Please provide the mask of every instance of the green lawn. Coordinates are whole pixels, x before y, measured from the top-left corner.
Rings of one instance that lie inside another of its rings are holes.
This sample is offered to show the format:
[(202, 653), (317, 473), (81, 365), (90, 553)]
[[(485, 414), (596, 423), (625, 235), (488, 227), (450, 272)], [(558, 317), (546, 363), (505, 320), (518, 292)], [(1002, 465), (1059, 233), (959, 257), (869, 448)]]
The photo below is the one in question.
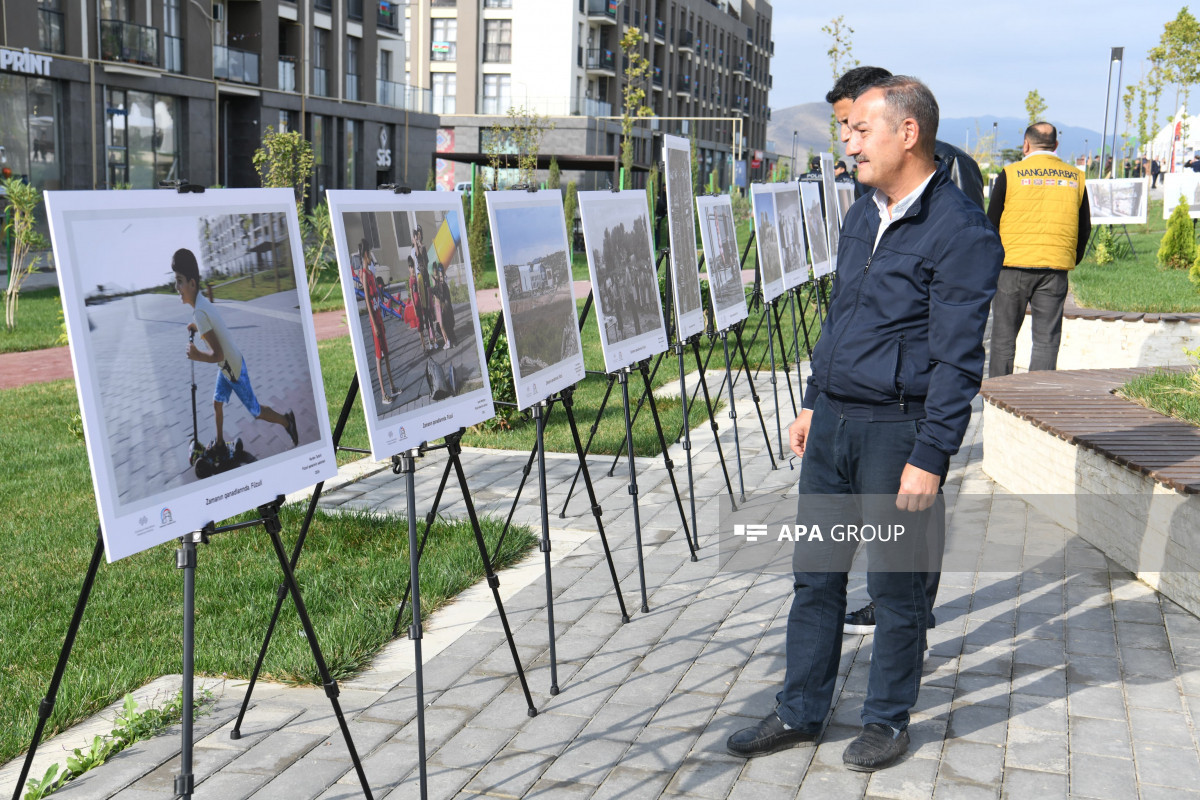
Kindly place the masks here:
[[(1090, 255), (1070, 274), (1070, 283), (1077, 303), (1082, 306), (1110, 310), (1156, 312), (1200, 312), (1200, 291), (1189, 281), (1187, 270), (1162, 269), (1156, 265), (1157, 251), (1166, 226), (1162, 216), (1162, 200), (1150, 200), (1147, 225), (1129, 226), (1129, 233), (1135, 254), (1104, 265), (1098, 265)], [(1113, 230), (1120, 242), (1126, 241), (1120, 228)]]
[(18, 306), (16, 330), (10, 331), (0, 324), (0, 353), (28, 351), (54, 347), (61, 332), (61, 305), (59, 301), (59, 292), (57, 288), (48, 288), (21, 292)]
[[(6, 421), (0, 464), (0, 584), (0, 764), (15, 757), (28, 745), (38, 704), (50, 680), (95, 539), (95, 506), (84, 444), (71, 430), (78, 407), (72, 382), (62, 381), (0, 392), (0, 417)], [(173, 546), (163, 545), (116, 563), (102, 565), (63, 682), (47, 736), (87, 716), (156, 676), (179, 671), (182, 575), (174, 567)], [(408, 570), (405, 520), (322, 514), (314, 521), (298, 575), (331, 672), (340, 679), (358, 672), (390, 638), (394, 615)], [(202, 674), (248, 676), (273, 604), (280, 575), (268, 537), (258, 528), (220, 535), (200, 549), (197, 577), (196, 667)], [(427, 612), (484, 575), (466, 525), (436, 525), (422, 565), (421, 603)], [(294, 612), (286, 612), (264, 669), (274, 679), (313, 682), (318, 678)], [(322, 343), (321, 353), (332, 417), (341, 407), (351, 368), (348, 338)], [(498, 566), (511, 563), (535, 544), (532, 534), (524, 528), (508, 536)], [(298, 530), (303, 509), (284, 508), (284, 535), (289, 547)], [(366, 445), (360, 411), (354, 411), (347, 442)], [(493, 547), (501, 525), (486, 519), (484, 532)]]
[(1137, 377), (1122, 386), (1118, 393), (1130, 400), (1165, 415), (1179, 419), (1200, 427), (1200, 373), (1193, 371), (1183, 372), (1156, 371)]

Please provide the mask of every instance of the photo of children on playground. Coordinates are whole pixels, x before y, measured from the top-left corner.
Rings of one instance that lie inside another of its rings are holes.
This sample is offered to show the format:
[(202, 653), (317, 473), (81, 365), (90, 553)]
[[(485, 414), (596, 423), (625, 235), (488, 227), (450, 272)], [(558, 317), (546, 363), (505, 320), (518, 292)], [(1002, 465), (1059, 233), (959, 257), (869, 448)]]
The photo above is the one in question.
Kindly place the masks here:
[(473, 281), (464, 253), (461, 213), (452, 209), (391, 211), (348, 211), (341, 214), (363, 346), (367, 359), (371, 395), (378, 419), (387, 419), (484, 388), (477, 325), (472, 303)]
[(70, 222), (66, 235), (74, 252), (72, 268), (83, 273), (87, 358), (98, 394), (105, 441), (103, 445), (119, 506), (128, 504), (241, 467), (257, 470), (322, 437), (320, 390), (314, 342), (305, 333), (286, 213), (202, 213), (138, 209), (95, 214)]

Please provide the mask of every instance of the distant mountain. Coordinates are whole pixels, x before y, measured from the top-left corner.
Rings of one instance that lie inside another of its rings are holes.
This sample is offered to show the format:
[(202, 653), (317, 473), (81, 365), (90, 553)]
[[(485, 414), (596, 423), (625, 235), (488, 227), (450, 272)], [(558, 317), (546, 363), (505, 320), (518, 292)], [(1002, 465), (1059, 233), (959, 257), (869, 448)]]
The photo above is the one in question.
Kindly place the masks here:
[[(830, 106), (823, 102), (802, 104), (772, 111), (772, 119), (768, 126), (767, 139), (774, 142), (776, 152), (783, 156), (791, 156), (793, 130), (796, 134), (797, 160), (802, 162), (810, 149), (816, 154), (828, 149)], [(979, 137), (990, 135), (993, 123), (997, 123), (997, 151), (1007, 148), (1020, 149), (1027, 122), (1018, 118), (1000, 118), (993, 116), (982, 116), (977, 118), (945, 118), (939, 121), (939, 139), (969, 150), (975, 148)], [(1102, 133), (1087, 128), (1072, 126), (1059, 126), (1059, 154), (1065, 158), (1081, 155), (1088, 149), (1097, 154)], [(1111, 129), (1106, 140), (1111, 146)]]

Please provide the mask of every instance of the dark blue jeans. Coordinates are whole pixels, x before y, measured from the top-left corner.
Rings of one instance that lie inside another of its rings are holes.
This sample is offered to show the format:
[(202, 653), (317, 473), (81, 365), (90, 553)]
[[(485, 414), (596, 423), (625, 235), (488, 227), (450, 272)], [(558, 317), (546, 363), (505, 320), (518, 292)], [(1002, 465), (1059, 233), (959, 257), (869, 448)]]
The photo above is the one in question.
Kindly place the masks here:
[[(830, 708), (840, 658), (846, 602), (847, 575), (844, 571), (795, 572), (793, 603), (789, 614), (786, 644), (787, 665), (783, 689), (777, 694), (777, 713), (790, 727), (810, 732), (819, 730)], [(818, 398), (812, 419), (799, 483), (800, 503), (804, 503), (806, 495), (894, 495), (899, 489), (900, 477), (915, 440), (916, 421), (877, 422), (840, 417), (825, 397)], [(881, 723), (900, 729), (905, 728), (919, 689), (927, 624), (926, 572), (867, 572), (867, 587), (875, 606), (876, 623), (867, 697), (862, 710), (862, 724)]]

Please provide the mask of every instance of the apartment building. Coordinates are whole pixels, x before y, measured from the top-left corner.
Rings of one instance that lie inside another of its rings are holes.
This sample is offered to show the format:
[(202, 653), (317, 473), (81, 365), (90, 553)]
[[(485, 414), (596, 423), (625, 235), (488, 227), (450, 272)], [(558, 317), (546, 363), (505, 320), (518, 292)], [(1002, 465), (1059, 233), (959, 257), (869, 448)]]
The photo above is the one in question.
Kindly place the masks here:
[[(437, 148), (442, 152), (479, 153), (489, 128), (512, 106), (523, 106), (554, 118), (555, 129), (545, 137), (542, 152), (613, 156), (619, 152), (623, 92), (627, 60), (618, 43), (631, 26), (642, 32), (638, 50), (652, 66), (645, 82), (646, 102), (657, 118), (637, 124), (634, 162), (645, 166), (661, 158), (656, 132), (696, 136), (702, 173), (718, 172), (720, 183), (762, 177), (770, 167), (762, 157), (770, 113), (771, 6), (764, 0), (412, 0), (405, 12), (405, 37), (409, 47), (405, 81), (431, 89), (433, 111), (442, 116)], [(470, 177), (470, 167), (447, 159), (438, 163), (438, 182), (447, 188)], [(578, 176), (586, 189), (609, 185), (611, 172)], [(746, 167), (734, 170), (735, 159)]]
[(402, 75), (407, 56), (403, 32), (404, 6), (385, 0), (374, 4), (353, 0), (4, 0), (0, 17), (0, 174), (16, 174), (44, 189), (149, 188), (168, 178), (235, 187), (260, 185), (250, 159), (266, 128), (301, 130), (314, 145), (317, 163), (312, 194), (319, 197), (325, 188), (372, 188), (383, 181), (423, 186), (436, 137), (437, 119), (432, 113), (432, 90), (407, 86)]

